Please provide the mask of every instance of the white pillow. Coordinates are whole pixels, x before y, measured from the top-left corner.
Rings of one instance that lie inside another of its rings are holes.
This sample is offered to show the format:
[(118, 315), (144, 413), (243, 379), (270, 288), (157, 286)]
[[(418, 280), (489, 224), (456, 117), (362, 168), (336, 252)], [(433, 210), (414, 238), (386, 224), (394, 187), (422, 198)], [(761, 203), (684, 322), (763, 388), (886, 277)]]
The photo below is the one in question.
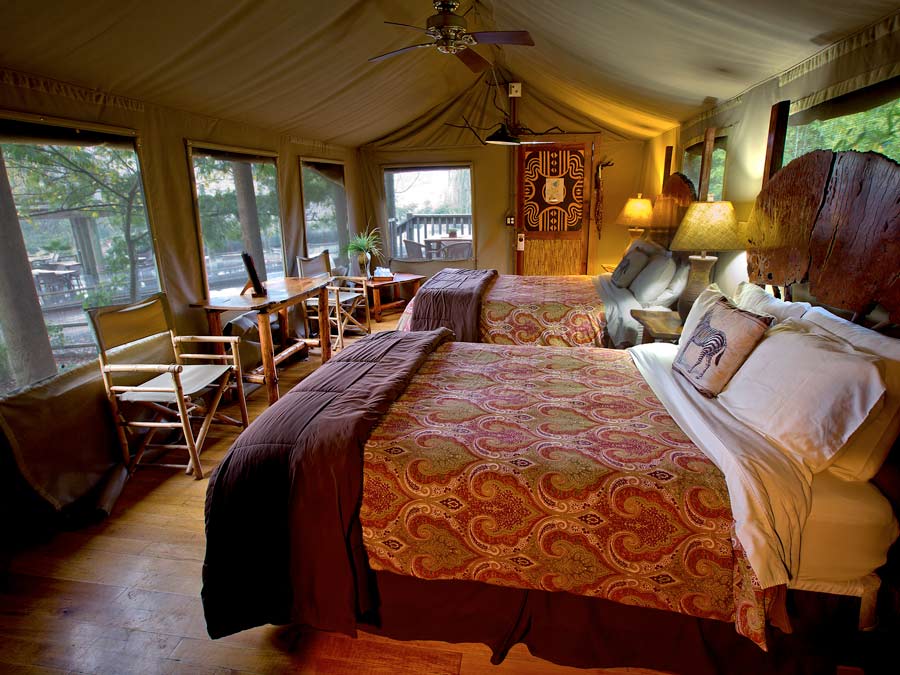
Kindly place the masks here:
[(686, 286), (690, 270), (690, 265), (685, 262), (680, 264), (676, 263), (677, 268), (669, 284), (656, 299), (649, 304), (649, 306), (660, 306), (665, 308), (670, 307), (680, 297)]
[(870, 413), (880, 410), (885, 392), (882, 361), (876, 356), (857, 351), (846, 341), (814, 331), (811, 325), (801, 320), (788, 319), (770, 329), (718, 397), (723, 406), (735, 417), (768, 438), (787, 453), (801, 460), (815, 473), (825, 470), (850, 437), (866, 420)]
[(631, 283), (643, 269), (647, 265), (649, 258), (648, 254), (636, 248), (632, 248), (623, 258), (612, 273), (612, 280), (614, 284), (621, 288), (628, 288)]
[(734, 302), (740, 308), (749, 310), (756, 313), (772, 315), (779, 322), (791, 318), (798, 319), (802, 318), (811, 305), (805, 302), (788, 302), (775, 298), (764, 289), (754, 284), (747, 282), (741, 282), (735, 291)]
[(663, 255), (653, 256), (628, 287), (637, 301), (642, 305), (655, 304), (655, 299), (666, 289), (675, 273), (677, 267), (675, 261), (670, 257)]
[(876, 355), (883, 360), (886, 391), (883, 408), (878, 415), (871, 418), (852, 436), (828, 470), (844, 480), (869, 480), (874, 477), (883, 464), (900, 432), (900, 340), (891, 338), (840, 318), (819, 307), (813, 307), (803, 316), (805, 320), (847, 341), (858, 351)]

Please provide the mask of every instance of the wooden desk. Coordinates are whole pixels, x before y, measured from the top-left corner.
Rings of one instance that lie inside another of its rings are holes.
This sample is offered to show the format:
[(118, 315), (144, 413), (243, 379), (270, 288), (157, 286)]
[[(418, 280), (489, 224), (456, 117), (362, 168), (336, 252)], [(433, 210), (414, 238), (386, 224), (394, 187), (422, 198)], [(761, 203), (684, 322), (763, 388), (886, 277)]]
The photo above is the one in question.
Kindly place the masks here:
[(637, 309), (631, 309), (631, 316), (639, 322), (643, 327), (642, 343), (647, 343), (655, 341), (664, 341), (673, 342), (679, 339), (683, 328), (682, 319), (677, 311), (660, 311)]
[[(210, 299), (190, 304), (193, 307), (206, 310), (210, 333), (214, 335), (222, 335), (221, 313), (232, 311), (243, 312), (256, 311), (259, 330), (262, 366), (244, 375), (248, 381), (265, 384), (270, 405), (279, 399), (278, 382), (276, 366), (302, 348), (302, 343), (308, 343), (321, 347), (321, 362), (325, 362), (331, 357), (330, 326), (327, 309), (329, 301), (326, 287), (330, 282), (330, 277), (323, 276), (312, 278), (289, 277), (265, 283), (269, 295), (257, 297), (252, 296), (250, 291), (243, 295), (236, 292), (217, 293)], [(288, 346), (289, 322), (287, 309), (313, 296), (318, 296), (319, 310), (319, 340), (299, 340), (293, 345)], [(275, 355), (269, 315), (279, 313), (282, 329), (282, 349)]]
[(366, 287), (372, 289), (373, 306), (372, 313), (376, 321), (380, 322), (384, 313), (402, 310), (406, 303), (403, 299), (387, 303), (382, 303), (381, 296), (381, 291), (386, 288), (408, 285), (412, 286), (412, 294), (415, 295), (421, 285), (422, 282), (426, 277), (422, 275), (403, 273), (395, 273), (392, 280), (384, 281), (366, 281)]

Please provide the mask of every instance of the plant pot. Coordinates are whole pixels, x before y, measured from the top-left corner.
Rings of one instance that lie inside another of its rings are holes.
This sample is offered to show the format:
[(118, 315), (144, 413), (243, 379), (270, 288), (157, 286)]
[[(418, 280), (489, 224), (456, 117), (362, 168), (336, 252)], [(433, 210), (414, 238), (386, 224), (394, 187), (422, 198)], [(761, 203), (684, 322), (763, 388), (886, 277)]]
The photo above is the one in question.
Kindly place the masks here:
[(368, 251), (367, 252), (359, 253), (357, 257), (360, 275), (368, 278), (372, 278), (371, 261), (371, 255)]

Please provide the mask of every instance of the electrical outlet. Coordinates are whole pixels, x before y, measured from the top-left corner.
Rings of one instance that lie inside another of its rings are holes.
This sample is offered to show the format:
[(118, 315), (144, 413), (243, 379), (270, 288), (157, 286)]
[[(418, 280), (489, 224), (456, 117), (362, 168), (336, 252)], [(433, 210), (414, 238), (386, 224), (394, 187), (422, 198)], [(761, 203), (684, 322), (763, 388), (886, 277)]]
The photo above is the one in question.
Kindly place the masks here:
[(522, 97), (522, 83), (518, 82), (510, 82), (509, 85), (509, 97)]
[(506, 218), (506, 225), (509, 226), (515, 226), (515, 216), (509, 214)]

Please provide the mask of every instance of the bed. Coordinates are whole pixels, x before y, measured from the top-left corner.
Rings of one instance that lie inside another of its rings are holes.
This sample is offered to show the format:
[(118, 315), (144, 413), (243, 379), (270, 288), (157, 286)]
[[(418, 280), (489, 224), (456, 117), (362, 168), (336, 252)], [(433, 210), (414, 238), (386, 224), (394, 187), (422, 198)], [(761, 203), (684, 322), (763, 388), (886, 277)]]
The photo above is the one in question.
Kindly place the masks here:
[[(395, 637), (485, 642), (498, 662), (513, 643), (525, 642), (534, 655), (577, 666), (637, 665), (681, 672), (797, 672), (798, 661), (821, 665), (834, 659), (820, 629), (837, 615), (851, 633), (878, 585), (873, 574), (898, 530), (890, 503), (869, 481), (835, 481), (773, 447), (761, 433), (727, 416), (716, 400), (703, 397), (672, 372), (675, 345), (647, 345), (624, 351), (447, 342), (445, 329), (426, 333), (379, 333), (344, 351), (265, 412), (240, 437), (209, 481), (203, 599), (209, 632), (214, 638), (262, 623), (296, 623), (353, 634), (359, 625)], [(766, 203), (799, 166), (806, 176), (807, 163), (796, 159), (760, 196), (750, 230), (770, 231), (779, 213)], [(900, 311), (890, 279), (867, 282), (866, 298), (834, 303), (855, 309), (876, 300), (893, 312)], [(855, 172), (833, 154), (819, 193), (844, 169), (852, 181), (883, 162), (874, 159)], [(895, 207), (885, 215), (887, 240), (869, 240), (892, 256), (900, 220)], [(828, 288), (811, 285), (824, 302), (835, 301)], [(808, 224), (813, 231), (826, 209), (815, 208)], [(847, 557), (849, 536), (863, 555)], [(795, 209), (792, 223), (804, 222)]]
[[(481, 299), (478, 317), (478, 341), (482, 343), (561, 346), (601, 346), (605, 328), (604, 305), (599, 293), (597, 278), (585, 275), (551, 276), (539, 276), (497, 275), (488, 286)], [(398, 324), (398, 330), (408, 330), (416, 307), (415, 297), (407, 306)]]
[[(626, 346), (641, 343), (640, 324), (631, 317), (630, 310), (637, 308), (666, 309), (676, 300), (687, 281), (688, 266), (684, 260), (673, 259), (672, 267), (648, 269), (635, 286), (634, 292), (629, 288), (631, 282), (613, 281), (614, 274), (545, 276), (495, 275), (481, 292), (477, 319), (478, 335), (473, 341), (491, 344), (512, 344), (577, 347)], [(666, 248), (672, 232), (695, 192), (690, 180), (681, 173), (669, 175), (654, 206), (652, 226), (647, 239), (633, 242), (626, 253), (636, 250), (646, 253), (648, 257), (671, 257)], [(398, 330), (408, 330), (416, 307), (414, 298), (407, 306), (398, 324)], [(418, 324), (427, 330), (448, 324), (437, 320), (431, 324)], [(427, 283), (419, 293), (430, 291)], [(657, 281), (666, 274), (662, 284)]]

